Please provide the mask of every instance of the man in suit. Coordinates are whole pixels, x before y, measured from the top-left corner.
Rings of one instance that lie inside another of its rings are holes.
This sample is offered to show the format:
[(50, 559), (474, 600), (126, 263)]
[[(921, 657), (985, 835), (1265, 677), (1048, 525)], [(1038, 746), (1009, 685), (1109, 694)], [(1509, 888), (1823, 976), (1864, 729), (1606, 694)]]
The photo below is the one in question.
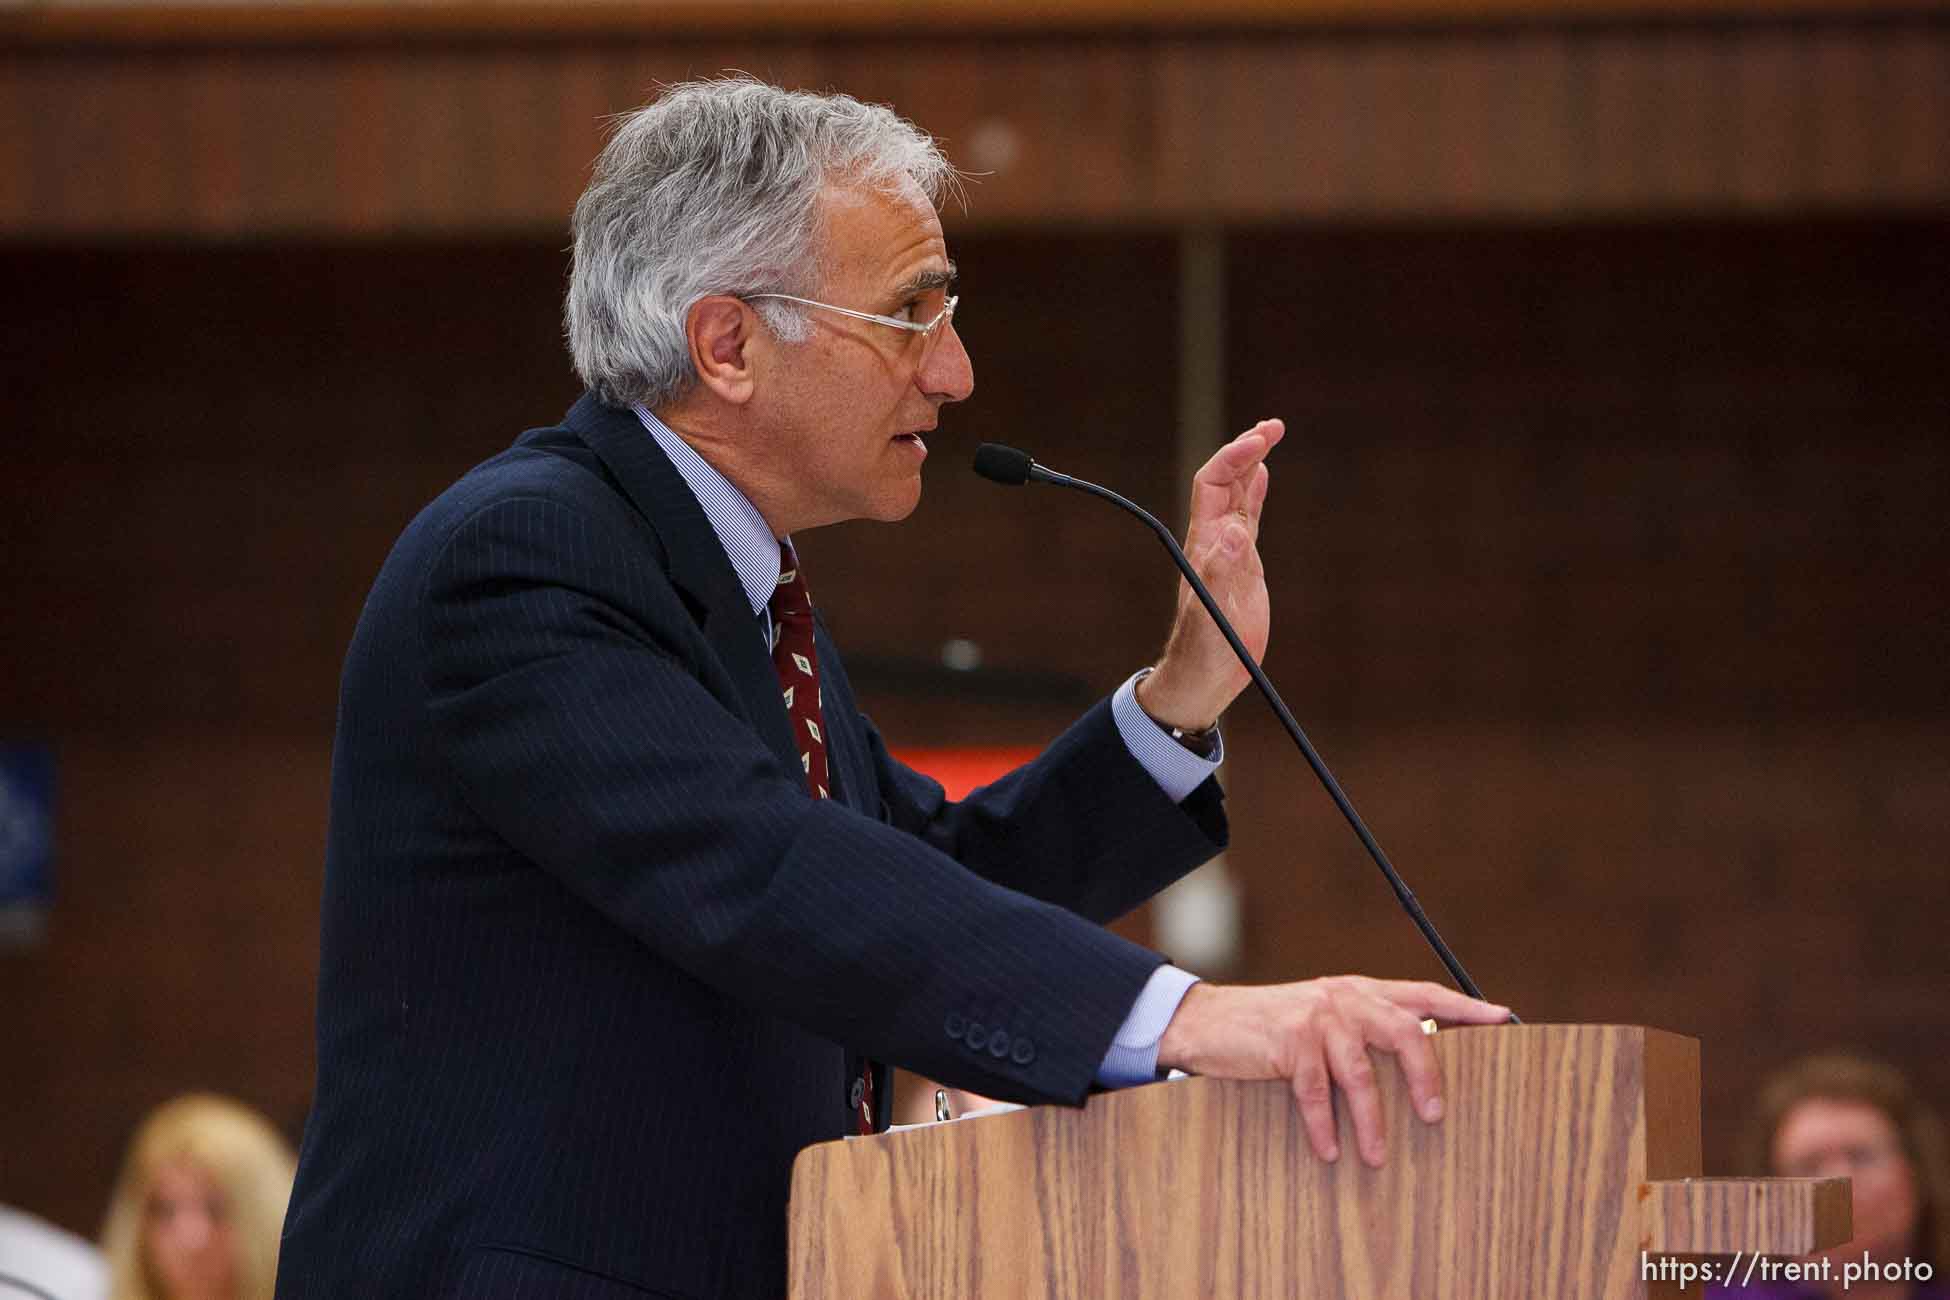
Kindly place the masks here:
[[(1507, 1014), (1431, 985), (1346, 978), (1260, 989), (1208, 987), (1100, 927), (1223, 847), (1216, 720), (1247, 678), (1186, 592), (1162, 660), (1093, 709), (1032, 763), (959, 804), (893, 759), (857, 707), (838, 651), (814, 617), (790, 537), (836, 520), (908, 515), (939, 408), (972, 392), (972, 365), (953, 327), (952, 272), (933, 201), (954, 174), (929, 139), (885, 109), (733, 80), (680, 86), (620, 125), (579, 205), (567, 324), (587, 393), (558, 427), (533, 431), (452, 486), (408, 527), (376, 580), (346, 659), (335, 760), (323, 921), (318, 1087), (280, 1261), (279, 1296), (776, 1296), (782, 1291), (788, 1166), (804, 1145), (885, 1124), (887, 1061), (997, 1097), (1076, 1104), (1092, 1086), (1138, 1083), (1167, 1066), (1291, 1081), (1323, 1159), (1338, 1156), (1331, 1081), (1339, 1080), (1366, 1158), (1381, 1159), (1369, 1046), (1395, 1052), (1432, 1120), (1438, 1087), (1420, 1016), (1493, 1021)], [(1266, 589), (1254, 544), (1279, 422), (1262, 422), (1220, 451), (1198, 474), (1188, 548), (1257, 654), (1268, 637)]]

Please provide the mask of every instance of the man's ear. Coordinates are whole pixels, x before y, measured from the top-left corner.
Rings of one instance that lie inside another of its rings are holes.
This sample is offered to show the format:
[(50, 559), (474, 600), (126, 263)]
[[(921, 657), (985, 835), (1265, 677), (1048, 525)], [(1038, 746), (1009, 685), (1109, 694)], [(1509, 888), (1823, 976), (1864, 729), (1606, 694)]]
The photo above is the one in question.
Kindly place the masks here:
[(755, 384), (749, 354), (754, 316), (742, 301), (726, 295), (713, 295), (701, 299), (691, 307), (686, 319), (687, 335), (692, 363), (701, 383), (721, 399), (739, 406), (750, 400)]

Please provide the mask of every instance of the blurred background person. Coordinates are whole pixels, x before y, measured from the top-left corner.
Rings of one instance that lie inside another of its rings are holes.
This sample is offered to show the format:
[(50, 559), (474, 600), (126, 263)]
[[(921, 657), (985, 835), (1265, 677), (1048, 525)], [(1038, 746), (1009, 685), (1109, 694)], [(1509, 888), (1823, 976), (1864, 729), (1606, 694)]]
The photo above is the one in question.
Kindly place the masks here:
[[(1950, 1161), (1942, 1120), (1897, 1069), (1883, 1063), (1849, 1055), (1835, 1054), (1804, 1058), (1774, 1075), (1763, 1088), (1745, 1141), (1745, 1167), (1753, 1172), (1792, 1177), (1849, 1177), (1853, 1184), (1853, 1238), (1824, 1254), (1831, 1264), (1827, 1282), (1716, 1289), (1713, 1294), (1763, 1300), (1815, 1300), (1844, 1294), (1844, 1265), (1870, 1263), (1883, 1272), (1898, 1271), (1898, 1281), (1854, 1281), (1845, 1288), (1852, 1300), (1906, 1300), (1950, 1298), (1942, 1268), (1950, 1256)], [(1902, 1281), (1917, 1274), (1927, 1264), (1928, 1281)]]
[(269, 1300), (273, 1292), (280, 1230), (295, 1174), (295, 1151), (267, 1119), (241, 1104), (217, 1096), (197, 1094), (167, 1102), (146, 1119), (134, 1137), (113, 1194), (103, 1232), (103, 1248), (110, 1274), (110, 1300)]

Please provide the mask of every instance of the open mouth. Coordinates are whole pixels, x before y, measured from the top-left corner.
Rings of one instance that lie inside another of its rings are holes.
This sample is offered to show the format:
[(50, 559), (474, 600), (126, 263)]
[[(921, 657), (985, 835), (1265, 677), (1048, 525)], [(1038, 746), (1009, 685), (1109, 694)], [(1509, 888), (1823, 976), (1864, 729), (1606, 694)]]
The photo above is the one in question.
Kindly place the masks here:
[(923, 452), (926, 452), (926, 444), (918, 433), (903, 433), (895, 436), (893, 441), (898, 444), (909, 445)]

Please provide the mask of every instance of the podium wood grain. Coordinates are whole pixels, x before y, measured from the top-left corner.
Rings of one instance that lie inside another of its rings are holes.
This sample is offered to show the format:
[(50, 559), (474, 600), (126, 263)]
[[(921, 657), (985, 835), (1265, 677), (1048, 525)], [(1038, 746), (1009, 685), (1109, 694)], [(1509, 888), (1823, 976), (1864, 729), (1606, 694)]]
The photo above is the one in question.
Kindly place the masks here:
[(1587, 1025), (1528, 1025), (1442, 1030), (1433, 1043), (1443, 1070), (1447, 1118), (1433, 1127), (1414, 1118), (1398, 1070), (1380, 1069), (1390, 1159), (1380, 1171), (1360, 1164), (1343, 1115), (1343, 1160), (1330, 1166), (1313, 1157), (1289, 1092), (1282, 1084), (1189, 1079), (1096, 1096), (1081, 1110), (1046, 1107), (807, 1149), (795, 1163), (791, 1204), (790, 1294), (797, 1300), (943, 1300), (950, 1297), (1367, 1297), (1496, 1300), (1511, 1296), (1632, 1297), (1666, 1294), (1641, 1280), (1640, 1250), (1652, 1248), (1646, 1202), (1700, 1170), (1698, 1043), (1651, 1028)]
[(1852, 1193), (1849, 1178), (1710, 1178), (1649, 1182), (1644, 1207), (1647, 1249), (1656, 1254), (1715, 1255), (1743, 1252), (1794, 1258), (1847, 1239), (1852, 1231)]

